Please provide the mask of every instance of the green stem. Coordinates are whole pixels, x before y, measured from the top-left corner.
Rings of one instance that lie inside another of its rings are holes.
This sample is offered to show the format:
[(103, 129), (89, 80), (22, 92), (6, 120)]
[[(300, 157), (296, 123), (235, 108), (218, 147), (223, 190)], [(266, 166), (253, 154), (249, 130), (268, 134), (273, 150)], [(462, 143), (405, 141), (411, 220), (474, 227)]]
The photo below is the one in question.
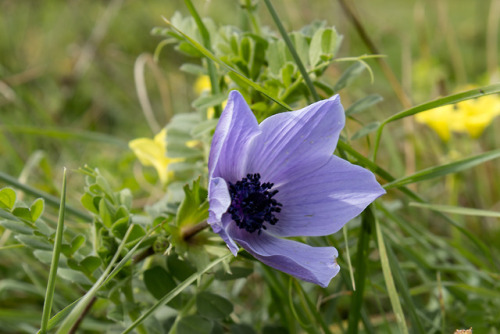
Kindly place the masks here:
[(40, 332), (38, 333), (46, 334), (51, 312), (55, 288), (55, 284), (59, 260), (62, 247), (62, 241), (64, 225), (65, 202), (66, 196), (66, 168), (63, 169), (63, 179), (61, 196), (58, 222), (57, 226), (51, 265), (48, 280), (47, 288), (44, 303), (41, 325)]
[(265, 3), (269, 11), (283, 38), (283, 39), (296, 63), (301, 74), (307, 86), (315, 101), (319, 101), (321, 99), (316, 91), (312, 81), (309, 76), (307, 71), (304, 66), (289, 37), (288, 34), (283, 25), (270, 1), (271, 0), (264, 0)]
[(356, 273), (355, 277), (356, 291), (353, 292), (352, 299), (350, 306), (348, 332), (350, 334), (354, 334), (358, 333), (358, 325), (360, 318), (363, 305), (363, 300), (367, 270), (367, 264), (369, 252), (369, 240), (373, 230), (374, 222), (374, 216), (371, 205), (363, 212), (362, 223), (358, 243), (356, 259)]
[(260, 24), (259, 26), (258, 20), (254, 14), (254, 12), (256, 5), (252, 4), (252, 0), (246, 0), (245, 3), (244, 8), (245, 8), (249, 18), (253, 30), (255, 34), (260, 36), (261, 35)]
[[(190, 13), (193, 17), (195, 21), (201, 35), (204, 47), (212, 53), (210, 34), (204, 23), (193, 4), (191, 0), (185, 0), (185, 3)], [(208, 58), (206, 58), (207, 64), (207, 69), (211, 84), (211, 91), (212, 95), (216, 95), (220, 93), (217, 73), (216, 68), (213, 62)], [(221, 104), (214, 106), (215, 113), (215, 117), (219, 117), (222, 111)]]

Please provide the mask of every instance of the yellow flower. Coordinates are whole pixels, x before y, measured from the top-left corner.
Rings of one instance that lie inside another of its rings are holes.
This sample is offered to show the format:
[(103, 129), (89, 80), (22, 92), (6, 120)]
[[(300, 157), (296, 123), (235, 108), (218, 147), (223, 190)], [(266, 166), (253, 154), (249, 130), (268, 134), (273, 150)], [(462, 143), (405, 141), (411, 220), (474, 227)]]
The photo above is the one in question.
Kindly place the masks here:
[[(420, 113), (416, 115), (416, 121), (426, 124), (430, 127), (445, 141), (450, 140), (451, 132), (462, 133), (466, 133), (473, 138), (478, 138), (483, 132), (486, 127), (493, 121), (496, 116), (500, 115), (500, 97), (496, 95), (489, 95), (478, 98), (464, 101), (454, 105), (447, 105)], [(470, 85), (467, 89), (473, 89)]]
[(209, 76), (205, 75), (203, 75), (198, 77), (194, 85), (194, 91), (199, 95), (200, 95), (205, 92), (209, 92), (211, 89), (211, 84)]
[(169, 164), (181, 161), (183, 160), (180, 158), (168, 158), (166, 155), (166, 129), (162, 129), (153, 139), (147, 138), (141, 138), (135, 139), (129, 142), (129, 146), (135, 154), (141, 163), (145, 166), (153, 166), (157, 171), (159, 177), (162, 184), (166, 184), (168, 180), (173, 174), (167, 170)]
[(426, 124), (434, 130), (439, 136), (443, 141), (448, 141), (451, 135), (451, 132), (454, 127), (454, 123), (457, 121), (456, 118), (458, 116), (455, 109), (453, 105), (447, 105), (422, 112), (416, 115), (415, 117), (418, 122)]
[(486, 127), (493, 121), (496, 116), (500, 115), (500, 98), (495, 95), (488, 95), (476, 99), (463, 101), (456, 105), (463, 115), (463, 128), (455, 130), (458, 132), (466, 132), (473, 138), (478, 138), (483, 132)]

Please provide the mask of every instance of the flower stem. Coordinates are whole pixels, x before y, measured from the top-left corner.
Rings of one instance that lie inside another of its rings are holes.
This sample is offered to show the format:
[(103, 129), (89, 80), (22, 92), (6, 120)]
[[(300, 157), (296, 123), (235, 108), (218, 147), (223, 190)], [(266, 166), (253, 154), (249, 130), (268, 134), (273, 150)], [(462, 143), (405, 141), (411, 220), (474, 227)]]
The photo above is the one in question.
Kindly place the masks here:
[(204, 221), (195, 225), (194, 225), (182, 230), (181, 235), (182, 235), (182, 239), (186, 241), (209, 226), (210, 225), (206, 222), (208, 221)]

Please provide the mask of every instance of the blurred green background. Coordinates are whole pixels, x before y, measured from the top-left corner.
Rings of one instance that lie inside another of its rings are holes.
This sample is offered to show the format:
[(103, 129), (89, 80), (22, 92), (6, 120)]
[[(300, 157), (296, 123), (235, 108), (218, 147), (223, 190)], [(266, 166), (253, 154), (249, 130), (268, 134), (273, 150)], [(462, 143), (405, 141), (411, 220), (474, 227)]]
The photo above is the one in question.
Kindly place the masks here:
[[(133, 67), (142, 54), (152, 55), (163, 38), (150, 34), (153, 27), (165, 27), (162, 17), (170, 18), (177, 11), (189, 15), (183, 0), (42, 1), (36, 0), (2, 0), (0, 4), (0, 167), (1, 171), (54, 195), (58, 195), (63, 165), (73, 171), (86, 164), (99, 168), (110, 177), (114, 188), (128, 187), (146, 197), (150, 194), (138, 184), (133, 168), (139, 163), (126, 144), (135, 137), (153, 137), (138, 99)], [(356, 0), (348, 2), (354, 5), (355, 14), (404, 89), (412, 106), (456, 91), (467, 85), (486, 85), (499, 80), (499, 36), (500, 0)], [(498, 116), (479, 139), (472, 139), (464, 135), (455, 136), (445, 143), (429, 128), (410, 119), (393, 123), (385, 129), (377, 162), (397, 177), (428, 167), (498, 148), (500, 144), (498, 129), (500, 120)], [(500, 211), (499, 161), (492, 161), (456, 175), (415, 185), (416, 190), (433, 204), (446, 204)], [(192, 111), (191, 103), (198, 96), (193, 87), (196, 77), (179, 69), (182, 63), (195, 61), (167, 46), (161, 51), (157, 67), (146, 66), (146, 85), (154, 113), (160, 125), (165, 125), (166, 114)], [(289, 31), (297, 30), (315, 20), (325, 20), (344, 36), (338, 57), (352, 57), (371, 53), (338, 1), (272, 1)], [(358, 117), (362, 124), (380, 120), (405, 109), (375, 59), (368, 61), (374, 72), (374, 82), (366, 71), (341, 94), (344, 106), (370, 94), (380, 94), (385, 100)], [(243, 28), (246, 23), (239, 1), (224, 0), (192, 1), (202, 16), (211, 17), (220, 25), (232, 24)], [(497, 254), (500, 234), (497, 218), (455, 217)], [(429, 239), (433, 234), (451, 236), (449, 225), (431, 214), (409, 208), (405, 213), (410, 221), (429, 231)], [(494, 272), (490, 262), (475, 258), (462, 243), (463, 239), (455, 234), (449, 244), (482, 270)], [(83, 177), (69, 174), (68, 201), (77, 206), (82, 193)], [(325, 79), (334, 83), (351, 62), (338, 62), (329, 67)], [(6, 256), (2, 261), (2, 275), (16, 277), (15, 258)], [(259, 15), (262, 25), (277, 31), (264, 5), (259, 4)], [(370, 152), (366, 140), (353, 143), (367, 157)], [(387, 206), (400, 205), (393, 192), (383, 198)], [(350, 135), (362, 126), (349, 119), (347, 129)], [(412, 259), (401, 265), (414, 270), (419, 262)], [(414, 240), (403, 246), (412, 249)], [(420, 256), (433, 258), (430, 252)]]

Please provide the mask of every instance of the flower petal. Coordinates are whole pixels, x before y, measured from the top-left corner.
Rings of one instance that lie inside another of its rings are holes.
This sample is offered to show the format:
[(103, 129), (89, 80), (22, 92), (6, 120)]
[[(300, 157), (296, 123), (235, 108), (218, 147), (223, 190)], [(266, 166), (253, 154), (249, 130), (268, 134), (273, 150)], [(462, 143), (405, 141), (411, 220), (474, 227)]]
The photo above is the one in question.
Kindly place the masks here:
[(209, 177), (222, 177), (229, 182), (235, 182), (240, 179), (245, 175), (243, 168), (246, 163), (247, 153), (247, 148), (250, 144), (252, 140), (260, 131), (257, 120), (248, 106), (241, 94), (237, 91), (232, 91), (229, 96), (227, 104), (221, 116), (215, 131), (211, 147), (208, 166), (209, 168)]
[(214, 232), (219, 234), (226, 243), (228, 247), (235, 256), (238, 251), (238, 247), (232, 239), (227, 235), (226, 230), (227, 227), (232, 221), (228, 215), (224, 215), (231, 204), (231, 200), (227, 184), (224, 179), (217, 177), (210, 180), (208, 200), (209, 198), (209, 217), (207, 221), (212, 228)]
[(329, 99), (318, 102), (297, 111), (281, 113), (265, 119), (260, 125), (262, 133), (254, 138), (249, 150), (249, 157), (246, 173), (260, 173), (263, 180), (277, 184), (287, 179), (290, 173), (296, 173), (296, 167), (312, 160), (322, 160), (323, 164), (333, 152), (336, 146), (339, 135), (345, 123), (345, 116), (340, 99), (337, 95)]
[(314, 247), (295, 241), (277, 238), (263, 231), (260, 235), (257, 233), (249, 233), (233, 224), (228, 227), (228, 234), (246, 250), (256, 258), (265, 264), (279, 270), (303, 280), (309, 282), (317, 284), (323, 287), (327, 287), (331, 279), (339, 272), (340, 268), (336, 261), (338, 254), (337, 250), (333, 247)]
[(301, 171), (293, 175), (289, 175), (290, 181), (277, 187), (279, 191), (274, 198), (283, 205), (281, 212), (275, 214), (279, 221), (274, 225), (266, 225), (268, 232), (280, 236), (318, 236), (327, 235), (337, 232), (350, 220), (358, 215), (374, 200), (386, 192), (376, 180), (374, 174), (368, 170), (332, 155), (326, 164), (317, 169), (313, 165), (303, 164)]

